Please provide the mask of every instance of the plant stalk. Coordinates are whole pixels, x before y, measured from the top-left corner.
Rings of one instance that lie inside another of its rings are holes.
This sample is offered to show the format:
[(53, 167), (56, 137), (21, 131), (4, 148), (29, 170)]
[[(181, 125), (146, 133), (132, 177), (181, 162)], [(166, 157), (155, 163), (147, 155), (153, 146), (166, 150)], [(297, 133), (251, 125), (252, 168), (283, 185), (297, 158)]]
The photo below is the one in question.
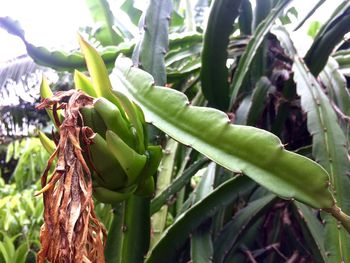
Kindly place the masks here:
[(122, 238), (123, 246), (122, 244), (121, 262), (143, 263), (149, 247), (150, 241), (150, 199), (137, 196), (133, 196), (125, 201), (124, 218), (122, 228)]
[(122, 240), (122, 227), (123, 223), (124, 203), (126, 202), (122, 202), (112, 206), (114, 210), (113, 213), (113, 220), (111, 225), (108, 231), (108, 236), (105, 251), (105, 257), (106, 263), (119, 263), (121, 262), (121, 258)]
[(349, 234), (350, 234), (350, 216), (344, 213), (341, 209), (341, 208), (336, 205), (335, 205), (329, 209), (325, 209), (326, 212), (331, 213), (333, 217), (337, 219)]

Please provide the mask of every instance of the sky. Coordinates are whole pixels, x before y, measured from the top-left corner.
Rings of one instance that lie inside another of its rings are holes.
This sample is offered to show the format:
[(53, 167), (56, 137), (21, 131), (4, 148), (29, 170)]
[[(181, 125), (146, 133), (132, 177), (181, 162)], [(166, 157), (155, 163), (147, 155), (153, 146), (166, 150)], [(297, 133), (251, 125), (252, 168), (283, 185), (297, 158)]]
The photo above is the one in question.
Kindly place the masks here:
[[(34, 44), (47, 47), (59, 47), (69, 49), (77, 46), (76, 33), (81, 26), (92, 23), (84, 0), (0, 0), (0, 17), (9, 16), (19, 21), (26, 34), (27, 39)], [(17, 37), (9, 35), (7, 32), (0, 28), (0, 61), (5, 61), (18, 55), (26, 53), (24, 45)]]
[[(78, 47), (76, 37), (76, 33), (80, 27), (92, 24), (88, 9), (85, 4), (85, 0), (0, 0), (0, 17), (9, 16), (19, 21), (26, 34), (26, 38), (35, 45), (51, 48), (63, 49), (67, 51)], [(0, 27), (0, 63), (8, 60), (22, 54), (26, 53), (23, 43), (16, 37), (10, 35)], [(343, 0), (327, 0), (315, 15), (314, 20), (324, 21), (330, 16), (332, 12)], [(293, 4), (297, 9), (299, 13), (299, 18), (301, 18), (320, 0), (294, 0)], [(296, 46), (306, 44), (302, 41), (295, 41)], [(296, 38), (302, 38), (305, 33), (305, 29), (300, 36), (296, 33)], [(120, 0), (114, 0), (113, 2), (123, 2)]]

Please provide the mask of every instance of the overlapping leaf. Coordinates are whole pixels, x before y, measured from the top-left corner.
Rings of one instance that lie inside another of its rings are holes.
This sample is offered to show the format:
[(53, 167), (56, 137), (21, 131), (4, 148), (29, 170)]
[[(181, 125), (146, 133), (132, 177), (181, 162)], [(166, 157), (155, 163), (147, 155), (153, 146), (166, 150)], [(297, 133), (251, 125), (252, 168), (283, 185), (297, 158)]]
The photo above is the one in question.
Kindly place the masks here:
[[(298, 55), (289, 36), (287, 31), (281, 27), (276, 27), (273, 31), (288, 54), (293, 60), (294, 79), (297, 85), (297, 92), (301, 98), (301, 105), (306, 113), (308, 118), (307, 123), (309, 132), (313, 137), (313, 157), (329, 172), (331, 188), (337, 201), (338, 206), (344, 211), (349, 214), (350, 210), (350, 198), (348, 193), (350, 186), (350, 179), (347, 174), (350, 169), (350, 164), (346, 147), (347, 141), (343, 131), (338, 123), (337, 118), (329, 100), (322, 90), (320, 86), (308, 69), (303, 61)], [(350, 243), (350, 235), (342, 228), (337, 226), (337, 222), (326, 214), (326, 249), (330, 249), (330, 260), (333, 262), (350, 261), (350, 255), (349, 251)]]
[(295, 198), (314, 207), (330, 207), (333, 203), (333, 199), (327, 188), (328, 175), (325, 170), (311, 160), (285, 150), (279, 139), (271, 133), (252, 127), (236, 125), (232, 125), (224, 113), (210, 108), (190, 106), (186, 97), (181, 93), (167, 88), (154, 86), (152, 77), (142, 70), (132, 67), (130, 59), (117, 59), (116, 66), (112, 79), (114, 86), (127, 92), (142, 108), (146, 115), (146, 119), (178, 141), (192, 147), (228, 169), (244, 173), (273, 192), (284, 198)]

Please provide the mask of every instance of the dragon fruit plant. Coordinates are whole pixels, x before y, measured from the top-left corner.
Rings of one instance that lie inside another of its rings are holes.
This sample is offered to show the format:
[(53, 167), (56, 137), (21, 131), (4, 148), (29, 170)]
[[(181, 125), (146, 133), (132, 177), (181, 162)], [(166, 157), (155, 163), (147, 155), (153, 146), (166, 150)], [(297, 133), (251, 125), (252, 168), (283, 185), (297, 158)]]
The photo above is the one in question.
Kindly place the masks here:
[[(79, 36), (81, 48), (85, 55), (91, 79), (75, 70), (75, 80), (76, 90), (63, 91), (53, 94), (44, 79), (41, 87), (42, 101), (36, 108), (41, 109), (46, 108), (53, 121), (58, 129), (58, 135), (54, 135), (55, 146), (44, 134), (40, 136), (45, 147), (53, 151), (42, 177), (42, 190), (36, 194), (43, 194), (45, 210), (44, 215), (44, 223), (41, 229), (40, 239), (42, 246), (38, 254), (38, 262), (44, 262), (46, 258), (51, 262), (104, 262), (104, 248), (106, 240), (106, 229), (97, 219), (94, 210), (93, 196), (100, 202), (114, 204), (125, 200), (134, 195), (145, 197), (152, 197), (155, 188), (153, 176), (157, 170), (162, 154), (161, 147), (148, 145), (147, 130), (143, 113), (139, 106), (118, 91), (112, 90), (107, 71), (98, 53), (85, 41)], [(49, 171), (57, 156), (55, 168), (48, 181)]]

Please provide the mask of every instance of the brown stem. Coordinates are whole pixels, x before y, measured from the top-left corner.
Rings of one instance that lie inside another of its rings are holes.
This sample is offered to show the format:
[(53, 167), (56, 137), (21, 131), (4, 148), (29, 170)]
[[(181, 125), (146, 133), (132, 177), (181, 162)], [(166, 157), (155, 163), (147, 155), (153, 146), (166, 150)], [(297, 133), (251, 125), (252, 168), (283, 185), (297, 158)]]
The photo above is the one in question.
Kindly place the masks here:
[(335, 204), (334, 206), (329, 209), (325, 209), (325, 211), (332, 214), (332, 216), (338, 220), (349, 234), (350, 234), (350, 216), (346, 214)]

